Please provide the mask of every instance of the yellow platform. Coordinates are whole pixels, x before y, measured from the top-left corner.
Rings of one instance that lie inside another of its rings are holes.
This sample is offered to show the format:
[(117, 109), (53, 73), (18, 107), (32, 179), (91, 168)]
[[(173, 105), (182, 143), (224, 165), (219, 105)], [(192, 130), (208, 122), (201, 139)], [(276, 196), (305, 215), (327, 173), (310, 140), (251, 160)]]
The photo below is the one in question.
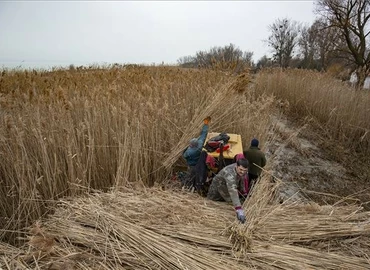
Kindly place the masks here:
[[(232, 159), (238, 154), (243, 153), (243, 149), (242, 144), (241, 135), (237, 134), (227, 133), (228, 136), (230, 136), (229, 142), (226, 144), (230, 145), (229, 149), (223, 152), (223, 155), (225, 159)], [(217, 133), (213, 132), (214, 133), (208, 133), (205, 143), (206, 144), (209, 139), (213, 137), (217, 136), (221, 133)], [(208, 152), (208, 154), (216, 158), (218, 158), (220, 154), (215, 151), (213, 152)]]

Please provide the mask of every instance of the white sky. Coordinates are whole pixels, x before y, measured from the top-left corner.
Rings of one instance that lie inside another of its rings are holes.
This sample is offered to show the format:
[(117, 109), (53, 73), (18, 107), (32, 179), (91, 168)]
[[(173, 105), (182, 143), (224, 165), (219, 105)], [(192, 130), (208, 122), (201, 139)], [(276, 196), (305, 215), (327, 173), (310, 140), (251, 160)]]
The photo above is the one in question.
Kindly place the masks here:
[(297, 1), (72, 1), (18, 1), (0, 2), (0, 66), (8, 66), (21, 65), (26, 66), (82, 64), (97, 63), (127, 63), (150, 64), (163, 62), (174, 65), (180, 57), (194, 54), (200, 50), (207, 50), (215, 46), (224, 46), (232, 43), (244, 51), (253, 51), (255, 62), (265, 54), (269, 55), (268, 46), (263, 42), (269, 35), (268, 26), (279, 18), (286, 18), (307, 24), (312, 24), (314, 17), (314, 1)]

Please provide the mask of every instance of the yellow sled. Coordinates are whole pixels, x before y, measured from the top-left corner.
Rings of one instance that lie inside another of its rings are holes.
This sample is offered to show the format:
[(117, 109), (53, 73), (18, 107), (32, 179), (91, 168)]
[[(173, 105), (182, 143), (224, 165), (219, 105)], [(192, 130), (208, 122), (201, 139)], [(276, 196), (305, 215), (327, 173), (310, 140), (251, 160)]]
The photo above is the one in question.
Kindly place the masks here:
[[(227, 134), (230, 138), (227, 144), (225, 144), (230, 146), (227, 150), (223, 151), (223, 158), (228, 160), (232, 160), (238, 154), (243, 153), (243, 149), (242, 144), (241, 135), (237, 134), (227, 133)], [(210, 138), (214, 137), (220, 134), (221, 133), (211, 132), (213, 133), (208, 133), (205, 143), (206, 144)], [(213, 157), (218, 158), (219, 158), (220, 154), (216, 151), (212, 152), (206, 152)]]

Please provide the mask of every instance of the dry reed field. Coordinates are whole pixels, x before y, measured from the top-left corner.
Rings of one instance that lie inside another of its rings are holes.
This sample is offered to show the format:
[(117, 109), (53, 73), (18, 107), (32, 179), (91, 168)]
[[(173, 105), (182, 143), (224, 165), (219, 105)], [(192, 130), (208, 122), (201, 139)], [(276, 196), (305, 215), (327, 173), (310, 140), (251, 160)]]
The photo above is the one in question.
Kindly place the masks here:
[[(150, 67), (129, 66), (84, 70), (59, 70), (52, 72), (3, 72), (0, 81), (1, 126), (0, 130), (2, 162), (0, 166), (2, 218), (2, 238), (0, 244), (0, 269), (227, 269), (370, 269), (370, 212), (364, 211), (360, 205), (319, 205), (313, 202), (304, 203), (291, 200), (280, 201), (278, 191), (286, 184), (271, 174), (268, 164), (262, 177), (243, 206), (246, 212), (247, 224), (238, 224), (232, 206), (222, 202), (214, 202), (180, 189), (177, 182), (170, 181), (174, 165), (182, 163), (181, 154), (191, 138), (198, 135), (204, 118), (211, 114), (210, 132), (241, 133), (244, 147), (255, 135), (262, 143), (262, 148), (274, 140), (276, 124), (272, 116), (279, 114), (276, 104), (287, 104), (284, 97), (271, 92), (272, 88), (285, 89), (286, 82), (295, 83), (287, 74), (269, 72), (258, 74), (254, 80), (246, 73), (235, 77), (218, 71), (181, 69), (173, 67)], [(308, 91), (311, 81), (307, 80), (300, 88), (301, 92)], [(289, 110), (299, 110), (289, 98)], [(308, 102), (299, 103), (303, 114), (309, 112), (304, 107)], [(320, 76), (307, 72), (299, 76)], [(271, 78), (283, 78), (274, 85)]]
[(335, 148), (344, 156), (349, 155), (339, 148), (344, 147), (353, 153), (357, 153), (360, 160), (370, 162), (370, 96), (369, 91), (363, 90), (356, 91), (345, 83), (341, 81), (335, 80), (328, 74), (304, 70), (289, 70), (283, 71), (279, 69), (271, 69), (258, 73), (256, 80), (256, 93), (269, 93), (274, 95), (276, 99), (281, 100), (282, 106), (285, 112), (304, 122), (310, 123), (317, 128), (322, 135), (322, 138), (316, 138), (323, 141), (325, 147)]
[[(255, 90), (257, 95), (261, 93), (274, 95), (276, 103), (280, 103), (281, 110), (292, 119), (295, 123), (297, 133), (315, 144), (317, 148), (307, 152), (297, 144), (291, 146), (301, 153), (311, 165), (318, 166), (317, 174), (306, 177), (313, 179), (319, 175), (320, 180), (316, 184), (314, 180), (305, 183), (301, 181), (301, 187), (319, 192), (317, 196), (310, 192), (315, 197), (315, 201), (322, 203), (328, 200), (332, 203), (336, 195), (358, 200), (369, 210), (370, 195), (369, 191), (370, 171), (370, 120), (370, 95), (368, 90), (356, 90), (344, 82), (334, 79), (328, 74), (298, 69), (292, 70), (269, 69), (257, 74), (255, 81)], [(324, 169), (327, 163), (312, 163), (313, 159), (323, 155), (330, 159), (339, 163), (345, 169), (346, 174), (335, 178), (327, 172), (335, 168)], [(324, 193), (330, 193), (334, 195), (325, 196)], [(296, 144), (292, 140), (290, 144)]]
[(170, 178), (172, 164), (178, 162), (180, 155), (190, 138), (198, 136), (203, 118), (212, 115), (211, 131), (220, 132), (224, 131), (243, 134), (244, 144), (254, 136), (258, 136), (262, 142), (267, 140), (267, 131), (270, 121), (269, 114), (273, 107), (273, 100), (265, 95), (254, 100), (247, 90), (249, 76), (236, 78), (228, 76), (221, 72), (190, 70), (168, 67), (150, 67), (128, 66), (119, 68), (79, 70), (58, 70), (51, 72), (29, 71), (14, 71), (2, 72), (0, 82), (1, 91), (0, 102), (1, 107), (0, 148), (1, 157), (0, 176), (2, 180), (0, 202), (3, 215), (0, 221), (2, 239), (14, 239), (20, 229), (31, 224), (50, 210), (58, 198), (80, 195), (91, 189), (106, 190), (110, 187), (151, 185), (155, 182), (163, 182)]

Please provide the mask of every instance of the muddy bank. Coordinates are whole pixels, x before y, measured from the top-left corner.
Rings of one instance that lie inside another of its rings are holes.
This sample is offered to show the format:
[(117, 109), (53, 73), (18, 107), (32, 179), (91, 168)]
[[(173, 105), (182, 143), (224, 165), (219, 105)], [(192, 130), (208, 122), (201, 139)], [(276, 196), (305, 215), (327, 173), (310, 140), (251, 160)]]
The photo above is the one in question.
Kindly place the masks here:
[(291, 199), (304, 201), (311, 200), (321, 204), (350, 203), (355, 202), (362, 205), (368, 210), (370, 207), (370, 195), (368, 190), (368, 184), (365, 177), (360, 177), (354, 173), (352, 168), (346, 166), (342, 163), (332, 159), (328, 153), (328, 149), (324, 149), (321, 145), (320, 135), (315, 133), (308, 125), (298, 126), (283, 116), (275, 117), (275, 125), (273, 129), (273, 139), (265, 145), (264, 150), (268, 159), (268, 173), (270, 173), (276, 178), (281, 180), (285, 183), (280, 190), (280, 195), (283, 200)]

